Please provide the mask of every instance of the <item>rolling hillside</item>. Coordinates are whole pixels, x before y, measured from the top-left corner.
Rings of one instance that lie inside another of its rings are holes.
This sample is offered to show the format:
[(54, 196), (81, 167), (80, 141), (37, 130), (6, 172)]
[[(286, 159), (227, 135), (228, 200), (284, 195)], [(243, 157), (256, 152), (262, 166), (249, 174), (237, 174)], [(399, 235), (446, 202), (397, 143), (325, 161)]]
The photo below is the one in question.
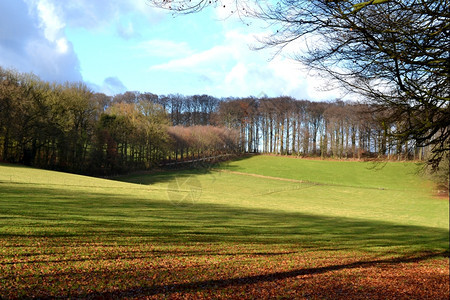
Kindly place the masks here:
[[(39, 296), (74, 296), (78, 297), (152, 295), (157, 298), (215, 294), (215, 285), (225, 298), (251, 287), (280, 294), (297, 291), (299, 282), (294, 279), (305, 271), (325, 267), (318, 275), (303, 280), (305, 292), (315, 293), (314, 286), (321, 282), (319, 297), (331, 297), (339, 287), (324, 283), (332, 276), (338, 276), (348, 293), (358, 295), (360, 286), (373, 285), (367, 291), (369, 297), (377, 294), (377, 283), (392, 289), (402, 277), (370, 282), (371, 277), (381, 276), (380, 265), (393, 275), (400, 266), (403, 273), (421, 277), (420, 268), (425, 268), (435, 275), (430, 283), (429, 296), (448, 294), (448, 288), (442, 289), (448, 279), (448, 202), (432, 197), (432, 185), (417, 174), (417, 166), (411, 163), (389, 163), (383, 166), (359, 162), (314, 161), (270, 156), (256, 156), (227, 163), (216, 169), (155, 172), (103, 179), (9, 165), (0, 165), (0, 263), (2, 270), (0, 277), (0, 297)], [(408, 297), (417, 287), (416, 279), (398, 285)], [(269, 295), (256, 292), (247, 295), (257, 297)], [(168, 293), (163, 288), (168, 284), (175, 290)], [(359, 278), (355, 284), (353, 274)]]

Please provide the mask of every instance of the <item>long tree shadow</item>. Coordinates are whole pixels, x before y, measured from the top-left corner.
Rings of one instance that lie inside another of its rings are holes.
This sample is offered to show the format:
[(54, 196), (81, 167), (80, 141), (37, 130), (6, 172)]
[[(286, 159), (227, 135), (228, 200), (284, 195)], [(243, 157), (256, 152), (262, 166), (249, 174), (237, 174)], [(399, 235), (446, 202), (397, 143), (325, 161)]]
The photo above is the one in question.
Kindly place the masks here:
[(447, 251), (449, 247), (449, 229), (398, 224), (385, 221), (366, 220), (344, 217), (327, 216), (302, 213), (294, 213), (265, 209), (254, 209), (212, 204), (197, 203), (191, 206), (176, 205), (166, 200), (131, 198), (125, 195), (115, 196), (110, 194), (77, 192), (26, 186), (2, 186), (3, 195), (13, 195), (16, 201), (5, 201), (0, 199), (0, 225), (4, 230), (0, 231), (0, 238), (13, 237), (66, 237), (84, 239), (121, 240), (130, 238), (167, 243), (182, 243), (193, 242), (222, 243), (226, 242), (237, 243), (291, 244), (303, 249), (330, 249), (334, 250), (351, 249), (391, 251), (393, 247), (401, 247), (403, 252), (429, 251)]
[(109, 178), (116, 181), (143, 184), (152, 184), (168, 182), (173, 180), (176, 178), (182, 178), (199, 175), (211, 174), (221, 169), (232, 170), (236, 169), (239, 167), (230, 165), (230, 162), (236, 162), (248, 159), (258, 154), (249, 154), (235, 157), (231, 160), (220, 161), (211, 163), (199, 161), (194, 161), (193, 163), (180, 165), (180, 167), (170, 167), (166, 166), (154, 171), (142, 172), (137, 172), (125, 175), (120, 175)]
[(144, 173), (138, 172), (133, 174), (117, 176), (112, 178), (111, 179), (116, 181), (148, 185), (152, 184), (161, 183), (172, 181), (176, 178), (186, 178), (192, 176), (210, 174), (215, 170), (212, 166), (210, 167), (192, 167), (181, 169), (164, 169), (153, 172)]
[(265, 274), (239, 277), (224, 279), (217, 279), (192, 282), (158, 285), (139, 286), (123, 290), (102, 293), (94, 292), (82, 296), (89, 298), (106, 298), (129, 297), (138, 295), (141, 296), (151, 296), (161, 294), (167, 296), (174, 293), (195, 291), (214, 290), (222, 288), (257, 284), (265, 282), (270, 282), (297, 277), (303, 275), (314, 275), (347, 269), (366, 268), (382, 265), (392, 265), (404, 263), (411, 263), (420, 262), (431, 258), (442, 257), (448, 257), (448, 252), (443, 252), (439, 253), (430, 253), (412, 257), (406, 256), (398, 258), (374, 260), (360, 261), (349, 263), (318, 267), (297, 269), (283, 272), (277, 272)]

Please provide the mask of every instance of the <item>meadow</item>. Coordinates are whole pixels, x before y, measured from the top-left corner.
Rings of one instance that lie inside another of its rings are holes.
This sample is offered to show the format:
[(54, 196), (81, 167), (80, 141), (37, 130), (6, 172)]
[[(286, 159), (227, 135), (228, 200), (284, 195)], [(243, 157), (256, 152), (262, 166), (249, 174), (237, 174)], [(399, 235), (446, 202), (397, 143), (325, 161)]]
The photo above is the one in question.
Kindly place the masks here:
[(171, 170), (143, 173), (104, 179), (4, 164), (0, 164), (0, 298), (43, 297), (194, 299), (202, 298), (235, 299), (297, 298), (316, 299), (353, 299), (420, 298), (447, 299), (449, 294), (449, 201), (433, 196), (433, 184), (420, 176), (420, 165), (408, 162), (373, 163), (369, 162), (308, 160), (270, 156), (251, 156), (207, 169)]

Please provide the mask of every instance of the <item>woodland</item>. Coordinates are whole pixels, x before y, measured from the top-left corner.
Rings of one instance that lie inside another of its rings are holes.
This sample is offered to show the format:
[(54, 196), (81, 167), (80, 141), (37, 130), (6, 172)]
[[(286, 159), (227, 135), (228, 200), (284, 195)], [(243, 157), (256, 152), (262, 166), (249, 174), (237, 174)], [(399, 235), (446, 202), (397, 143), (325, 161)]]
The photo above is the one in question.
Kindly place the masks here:
[(394, 160), (424, 160), (428, 154), (428, 147), (419, 147), (414, 139), (396, 139), (394, 134), (403, 124), (397, 120), (391, 122), (385, 117), (387, 113), (376, 105), (348, 101), (314, 102), (286, 97), (217, 98), (206, 95), (185, 96), (180, 94), (156, 95), (151, 93), (127, 92), (113, 96), (93, 92), (84, 83), (68, 83), (62, 84), (45, 82), (32, 74), (24, 74), (0, 68), (0, 161), (23, 164), (42, 168), (94, 175), (109, 175), (150, 169), (169, 163), (245, 153), (265, 153), (311, 157), (346, 159), (380, 158)]

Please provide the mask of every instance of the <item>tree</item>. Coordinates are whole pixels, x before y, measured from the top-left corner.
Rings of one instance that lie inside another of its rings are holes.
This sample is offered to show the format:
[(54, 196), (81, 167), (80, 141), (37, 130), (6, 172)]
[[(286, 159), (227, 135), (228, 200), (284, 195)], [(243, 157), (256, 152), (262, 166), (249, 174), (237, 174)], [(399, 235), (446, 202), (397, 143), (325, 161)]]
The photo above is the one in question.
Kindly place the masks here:
[[(273, 29), (273, 34), (263, 41), (263, 47), (276, 47), (280, 49), (295, 41), (302, 41), (308, 49), (294, 57), (311, 68), (328, 75), (331, 80), (353, 93), (358, 93), (366, 101), (377, 104), (376, 109), (386, 111), (387, 120), (397, 120), (399, 125), (392, 130), (391, 134), (402, 141), (415, 140), (418, 146), (431, 146), (432, 154), (429, 162), (436, 167), (443, 157), (450, 153), (450, 92), (449, 86), (450, 12), (449, 0), (371, 0), (364, 2), (360, 0), (284, 0), (263, 2), (256, 0), (235, 0), (229, 10), (243, 17), (255, 18), (269, 22)], [(229, 2), (220, 0), (149, 0), (153, 5), (181, 13), (193, 13), (212, 5), (220, 8), (227, 7)]]
[(0, 134), (1, 140), (0, 147), (1, 151), (0, 156), (1, 160), (6, 161), (14, 161), (13, 157), (12, 148), (13, 143), (19, 122), (17, 120), (13, 121), (16, 116), (17, 112), (20, 108), (20, 101), (22, 97), (22, 90), (20, 83), (19, 74), (4, 69), (0, 67)]
[(161, 157), (165, 157), (169, 137), (167, 131), (170, 121), (167, 113), (163, 107), (156, 103), (144, 100), (141, 100), (137, 105), (137, 109), (139, 113), (136, 127), (142, 136), (141, 141), (137, 141), (137, 143), (142, 142), (144, 143), (145, 153), (146, 169), (161, 160)]

